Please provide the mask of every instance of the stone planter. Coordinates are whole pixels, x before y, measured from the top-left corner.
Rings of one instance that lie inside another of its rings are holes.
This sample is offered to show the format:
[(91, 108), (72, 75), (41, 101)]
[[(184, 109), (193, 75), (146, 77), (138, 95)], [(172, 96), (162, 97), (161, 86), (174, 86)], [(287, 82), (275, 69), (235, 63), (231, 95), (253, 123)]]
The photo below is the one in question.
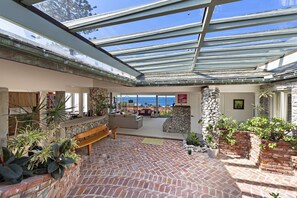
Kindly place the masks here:
[[(276, 148), (269, 148), (268, 145), (270, 143), (275, 143), (267, 140), (260, 139), (256, 136), (252, 134), (251, 135), (251, 160), (252, 160), (258, 165), (261, 170), (278, 173), (289, 175), (294, 175), (294, 168), (296, 171), (296, 161), (297, 151), (292, 149), (290, 143), (283, 141), (276, 142), (276, 144)], [(260, 148), (260, 144), (265, 145), (265, 148)]]
[(65, 171), (63, 178), (56, 180), (50, 176), (50, 174), (41, 175), (37, 175), (24, 180), (20, 183), (12, 185), (8, 185), (4, 183), (0, 183), (0, 197), (35, 197), (40, 198), (65, 197), (70, 190), (76, 183), (80, 173), (80, 163), (77, 165), (72, 165), (69, 170)]
[(219, 153), (219, 149), (216, 149), (208, 148), (207, 151), (209, 157), (212, 158), (217, 158)]
[[(240, 131), (239, 132), (235, 132), (233, 133), (233, 137), (236, 141), (237, 142), (233, 145), (221, 138), (219, 139), (219, 143), (220, 153), (229, 156), (241, 158), (245, 158), (249, 159), (249, 156), (251, 147), (250, 132)], [(228, 133), (228, 131), (224, 131), (223, 133)]]

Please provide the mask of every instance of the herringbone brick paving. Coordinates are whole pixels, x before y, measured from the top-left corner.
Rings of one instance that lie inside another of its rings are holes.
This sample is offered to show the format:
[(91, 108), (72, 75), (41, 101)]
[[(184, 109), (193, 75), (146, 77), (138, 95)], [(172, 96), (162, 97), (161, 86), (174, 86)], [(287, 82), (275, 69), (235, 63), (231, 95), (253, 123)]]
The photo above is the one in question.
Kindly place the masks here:
[(139, 137), (125, 136), (119, 135), (117, 140), (107, 138), (94, 144), (92, 155), (83, 161), (81, 171), (81, 175), (78, 182), (68, 195), (68, 197), (125, 197), (129, 198), (166, 197), (225, 197), (270, 197), (269, 192), (279, 192), (282, 198), (289, 197), (296, 198), (297, 194), (297, 180), (295, 176), (292, 177), (262, 172), (255, 168), (248, 160), (238, 159), (223, 159), (221, 160), (211, 159), (204, 153), (193, 153), (190, 157), (182, 147), (182, 141), (165, 140), (163, 146), (145, 144), (141, 143), (143, 138)]

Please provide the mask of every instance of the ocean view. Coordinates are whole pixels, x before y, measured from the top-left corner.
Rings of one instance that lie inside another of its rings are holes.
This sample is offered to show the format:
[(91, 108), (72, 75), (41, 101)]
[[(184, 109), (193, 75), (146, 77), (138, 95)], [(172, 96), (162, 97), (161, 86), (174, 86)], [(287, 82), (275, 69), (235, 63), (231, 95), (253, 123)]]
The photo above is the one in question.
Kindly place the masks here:
[[(158, 101), (159, 105), (164, 107), (164, 106), (168, 105), (171, 106), (174, 102), (175, 104), (175, 97), (173, 96), (168, 97), (160, 96), (159, 95)], [(151, 104), (154, 105), (156, 104), (156, 97), (138, 97), (138, 103), (143, 106)], [(136, 104), (136, 97), (132, 97), (128, 96), (130, 97), (122, 97), (122, 102), (128, 102), (129, 100), (133, 100), (133, 104)], [(118, 102), (120, 102), (120, 97), (117, 98)]]

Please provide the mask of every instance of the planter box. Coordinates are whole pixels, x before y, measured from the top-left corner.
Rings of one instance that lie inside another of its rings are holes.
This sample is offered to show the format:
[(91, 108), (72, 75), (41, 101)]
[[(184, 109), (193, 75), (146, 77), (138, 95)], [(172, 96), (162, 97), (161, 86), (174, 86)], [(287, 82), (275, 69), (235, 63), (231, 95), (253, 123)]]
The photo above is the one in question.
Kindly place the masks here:
[(12, 185), (7, 185), (4, 183), (0, 183), (0, 197), (6, 198), (9, 197), (40, 197), (44, 198), (61, 197), (65, 197), (70, 190), (76, 183), (80, 173), (80, 164), (76, 165), (72, 165), (69, 170), (66, 170), (62, 179), (56, 180), (50, 176), (50, 174), (34, 176), (24, 180), (20, 183)]
[[(235, 132), (233, 137), (236, 141), (236, 145), (232, 145), (222, 140), (221, 139), (219, 143), (220, 153), (224, 154), (228, 156), (237, 157), (243, 157), (249, 159), (257, 165), (261, 170), (289, 175), (294, 175), (294, 170), (297, 170), (297, 151), (292, 149), (290, 143), (283, 141), (277, 142), (276, 148), (272, 149), (268, 147), (268, 143), (274, 143), (269, 141), (259, 139), (257, 136), (249, 132)], [(260, 144), (267, 145), (265, 149), (261, 149)]]
[[(273, 142), (267, 140), (263, 140), (259, 139), (256, 135), (251, 134), (251, 142), (252, 146), (251, 151), (251, 159), (257, 165), (258, 165), (261, 170), (289, 175), (294, 175), (294, 169), (296, 169), (296, 161), (297, 151), (292, 149), (290, 143), (283, 141), (276, 142), (277, 146), (273, 149), (268, 147), (268, 144)], [(260, 144), (266, 145), (265, 149), (260, 148)]]
[[(243, 158), (247, 158), (248, 160), (249, 156), (251, 147), (250, 134), (250, 132), (234, 132), (233, 137), (236, 141), (237, 142), (233, 145), (232, 145), (228, 142), (225, 141), (221, 139), (219, 141), (220, 154), (221, 153), (228, 156)], [(227, 132), (222, 132), (225, 133), (229, 133)]]

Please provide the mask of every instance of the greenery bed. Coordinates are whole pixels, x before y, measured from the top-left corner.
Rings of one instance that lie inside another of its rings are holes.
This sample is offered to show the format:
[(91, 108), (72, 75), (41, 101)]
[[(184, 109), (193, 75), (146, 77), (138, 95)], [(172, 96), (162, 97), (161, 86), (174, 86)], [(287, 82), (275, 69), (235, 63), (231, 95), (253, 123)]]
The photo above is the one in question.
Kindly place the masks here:
[[(74, 150), (76, 143), (74, 139), (66, 138), (59, 138), (56, 133), (60, 130), (59, 123), (64, 120), (65, 104), (66, 102), (61, 100), (57, 101), (56, 106), (53, 108), (48, 109), (44, 99), (39, 106), (35, 107), (23, 117), (26, 119), (19, 122), (23, 122), (27, 123), (17, 130), (17, 135), (16, 135), (8, 140), (8, 147), (3, 147), (2, 150), (0, 170), (0, 181), (4, 181), (11, 184), (19, 183), (25, 178), (38, 174), (45, 174), (49, 173), (53, 178), (58, 179), (63, 177), (65, 169), (70, 165), (78, 162), (79, 158), (75, 153)], [(44, 120), (37, 124), (34, 118), (39, 117), (39, 112), (44, 112)]]

